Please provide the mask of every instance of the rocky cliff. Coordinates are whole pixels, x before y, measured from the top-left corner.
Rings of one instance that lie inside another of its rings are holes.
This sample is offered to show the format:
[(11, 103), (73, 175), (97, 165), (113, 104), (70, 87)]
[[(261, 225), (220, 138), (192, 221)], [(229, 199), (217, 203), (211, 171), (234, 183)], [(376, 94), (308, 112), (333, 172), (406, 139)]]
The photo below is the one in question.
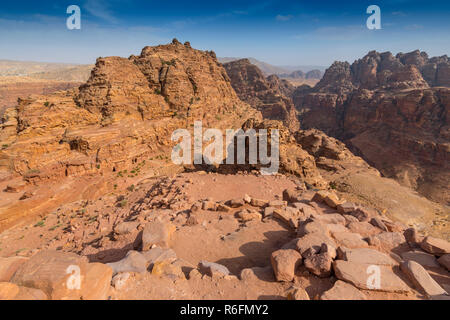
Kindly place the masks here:
[(433, 200), (449, 205), (450, 201), (448, 192), (450, 177), (450, 141), (449, 128), (450, 92), (448, 79), (450, 62), (447, 57), (429, 58), (426, 53), (417, 51), (405, 54), (398, 54), (395, 58), (390, 52), (380, 53), (374, 51), (350, 65), (346, 62), (335, 62), (326, 72), (322, 80), (313, 88), (299, 87), (293, 94), (293, 99), (300, 116), (302, 126), (306, 128), (317, 128), (344, 141), (355, 152), (361, 155), (386, 176), (395, 178), (403, 184), (411, 187)]
[(283, 121), (286, 126), (293, 130), (297, 130), (299, 128), (294, 105), (289, 97), (292, 93), (294, 89), (286, 80), (279, 79), (276, 75), (272, 75), (266, 78), (260, 69), (256, 66), (250, 63), (249, 59), (243, 59), (223, 64), (231, 80), (231, 84), (240, 98), (261, 112), (264, 118)]

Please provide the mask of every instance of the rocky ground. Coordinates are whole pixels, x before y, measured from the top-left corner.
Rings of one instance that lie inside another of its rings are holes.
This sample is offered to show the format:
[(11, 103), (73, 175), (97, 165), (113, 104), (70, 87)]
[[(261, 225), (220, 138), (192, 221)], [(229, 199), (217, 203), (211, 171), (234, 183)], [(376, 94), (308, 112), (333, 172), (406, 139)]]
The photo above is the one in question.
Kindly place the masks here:
[[(77, 202), (64, 205), (43, 219), (22, 227), (3, 232), (0, 236), (0, 281), (1, 298), (100, 299), (370, 299), (446, 299), (450, 284), (449, 261), (450, 245), (447, 241), (421, 235), (413, 229), (393, 221), (375, 210), (346, 201), (333, 192), (304, 190), (299, 179), (282, 176), (262, 176), (258, 173), (222, 174), (200, 171), (141, 182), (122, 193), (106, 195), (94, 201)], [(82, 279), (81, 290), (67, 289), (67, 267), (80, 264)], [(381, 279), (380, 287), (368, 287), (368, 266), (380, 267)]]

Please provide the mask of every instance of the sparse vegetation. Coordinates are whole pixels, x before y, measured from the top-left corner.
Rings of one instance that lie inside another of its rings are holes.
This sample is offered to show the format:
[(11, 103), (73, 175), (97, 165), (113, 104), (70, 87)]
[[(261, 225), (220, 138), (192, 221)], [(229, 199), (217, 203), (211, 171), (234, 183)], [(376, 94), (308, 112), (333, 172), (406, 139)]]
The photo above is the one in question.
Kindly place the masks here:
[(40, 221), (33, 226), (35, 227), (44, 227), (45, 226), (45, 222), (46, 221), (42, 220)]
[(118, 205), (119, 207), (123, 208), (127, 206), (128, 202), (125, 198), (124, 200), (121, 200)]

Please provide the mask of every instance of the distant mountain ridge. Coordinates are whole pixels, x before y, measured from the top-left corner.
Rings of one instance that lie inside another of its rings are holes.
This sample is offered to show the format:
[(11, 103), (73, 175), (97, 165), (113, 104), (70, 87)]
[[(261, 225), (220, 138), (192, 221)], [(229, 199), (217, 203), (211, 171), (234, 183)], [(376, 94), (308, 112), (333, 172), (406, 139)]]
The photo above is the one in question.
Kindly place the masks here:
[(63, 81), (86, 82), (94, 65), (83, 65), (63, 63), (35, 62), (29, 61), (0, 60), (0, 77), (28, 77), (36, 79), (49, 80)]
[[(292, 66), (277, 66), (249, 57), (251, 58), (247, 58), (250, 62), (258, 67), (266, 76), (274, 74), (277, 75), (290, 74), (297, 71), (301, 71), (307, 73), (314, 70), (318, 70), (323, 73), (327, 67), (323, 66), (310, 66), (306, 65)], [(240, 60), (243, 58), (233, 57), (219, 57), (218, 60), (222, 63), (228, 63), (234, 61)]]

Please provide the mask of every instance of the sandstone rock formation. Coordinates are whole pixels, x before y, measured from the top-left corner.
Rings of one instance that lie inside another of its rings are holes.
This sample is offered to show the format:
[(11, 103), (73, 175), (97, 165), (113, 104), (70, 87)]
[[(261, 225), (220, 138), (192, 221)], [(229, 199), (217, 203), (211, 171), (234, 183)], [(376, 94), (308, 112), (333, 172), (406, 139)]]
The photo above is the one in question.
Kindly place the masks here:
[(232, 85), (241, 100), (246, 102), (261, 112), (264, 118), (275, 120), (282, 120), (287, 127), (296, 131), (299, 127), (295, 109), (291, 101), (288, 97), (293, 91), (292, 86), (285, 80), (281, 80), (275, 75), (270, 76), (266, 79), (261, 71), (247, 59), (240, 60), (223, 64), (231, 80)]
[[(6, 110), (0, 126), (0, 181), (22, 178), (29, 183), (51, 180), (58, 180), (96, 174), (116, 173), (135, 167), (144, 160), (154, 157), (166, 157), (170, 153), (171, 133), (178, 128), (190, 128), (195, 120), (202, 120), (204, 126), (216, 128), (239, 128), (247, 117), (260, 117), (259, 113), (241, 101), (232, 88), (227, 74), (212, 52), (203, 52), (174, 40), (172, 44), (144, 48), (140, 56), (133, 56), (128, 59), (119, 57), (99, 58), (89, 80), (77, 90), (19, 100), (18, 106)], [(0, 225), (11, 223), (13, 214), (23, 215), (23, 208), (13, 213), (0, 214)]]
[(448, 111), (450, 107), (448, 73), (450, 63), (446, 56), (429, 59), (426, 53), (417, 51), (406, 54), (398, 54), (395, 58), (390, 52), (380, 53), (373, 51), (363, 58), (356, 61), (351, 65), (346, 62), (336, 62), (328, 69), (320, 82), (313, 88), (299, 87), (292, 95), (303, 128), (316, 128), (345, 142), (353, 152), (361, 156), (380, 171), (385, 176), (394, 178), (402, 184), (412, 188), (431, 199), (448, 205), (450, 201), (448, 191), (450, 178), (449, 155), (449, 134)]

